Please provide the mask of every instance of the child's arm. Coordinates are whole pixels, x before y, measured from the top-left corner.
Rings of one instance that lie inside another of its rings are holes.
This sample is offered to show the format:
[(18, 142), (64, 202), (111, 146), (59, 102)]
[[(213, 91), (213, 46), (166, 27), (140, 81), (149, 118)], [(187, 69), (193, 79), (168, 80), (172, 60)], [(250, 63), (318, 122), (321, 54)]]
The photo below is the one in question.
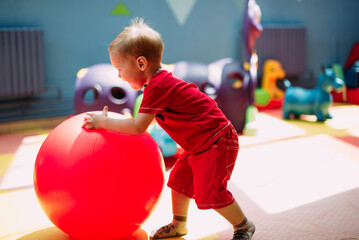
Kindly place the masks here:
[(98, 129), (102, 128), (113, 131), (118, 132), (125, 134), (132, 134), (136, 135), (144, 133), (147, 129), (150, 124), (153, 120), (156, 114), (151, 114), (139, 113), (136, 118), (132, 118), (116, 119), (107, 117), (108, 108), (106, 105), (101, 113), (87, 113), (87, 116), (85, 117), (85, 121), (82, 126), (88, 129)]

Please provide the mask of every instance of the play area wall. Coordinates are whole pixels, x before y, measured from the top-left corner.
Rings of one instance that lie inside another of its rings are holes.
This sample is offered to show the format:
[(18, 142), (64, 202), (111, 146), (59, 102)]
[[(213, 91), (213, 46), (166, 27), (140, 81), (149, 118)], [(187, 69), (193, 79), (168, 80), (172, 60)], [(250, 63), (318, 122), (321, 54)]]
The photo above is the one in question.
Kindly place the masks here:
[[(107, 48), (112, 39), (128, 25), (131, 19), (138, 16), (142, 17), (155, 29), (161, 33), (165, 46), (163, 62), (172, 63), (183, 60), (191, 60), (209, 63), (219, 59), (229, 57), (237, 59), (243, 59), (243, 51), (241, 35), (241, 26), (245, 0), (199, 0), (185, 1), (176, 6), (173, 1), (143, 0), (114, 0), (98, 1), (94, 0), (60, 1), (32, 0), (0, 0), (0, 27), (36, 27), (44, 30), (45, 82), (47, 86), (55, 86), (60, 88), (64, 97), (73, 98), (76, 74), (80, 69), (97, 63), (109, 63)], [(256, 0), (262, 11), (262, 24), (299, 25), (304, 26), (307, 30), (307, 68), (313, 71), (315, 76), (319, 74), (321, 65), (337, 62), (344, 65), (353, 44), (359, 40), (358, 21), (359, 0), (338, 1), (334, 0), (318, 0), (314, 1), (302, 0)], [(264, 63), (259, 63), (260, 68)]]

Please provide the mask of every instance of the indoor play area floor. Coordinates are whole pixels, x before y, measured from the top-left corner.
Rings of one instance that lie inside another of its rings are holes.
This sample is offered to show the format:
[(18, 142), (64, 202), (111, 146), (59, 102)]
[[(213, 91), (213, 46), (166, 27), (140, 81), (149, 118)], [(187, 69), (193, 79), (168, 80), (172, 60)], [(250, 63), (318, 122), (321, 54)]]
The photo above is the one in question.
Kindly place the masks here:
[[(292, 239), (315, 240), (332, 240), (359, 239), (359, 105), (335, 104), (329, 109), (334, 118), (323, 123), (315, 122), (315, 118), (311, 116), (298, 120), (285, 120), (281, 119), (282, 109), (260, 111), (257, 117), (257, 136), (239, 136), (241, 147), (233, 174), (228, 186), (246, 214), (256, 225), (256, 231), (252, 240), (288, 240)], [(38, 149), (51, 129), (67, 117), (28, 121), (21, 123), (0, 123), (0, 240), (16, 239), (21, 240), (67, 240), (72, 238), (52, 225), (40, 208), (33, 189), (32, 176), (34, 163)], [(188, 220), (189, 234), (183, 237), (171, 239), (190, 240), (217, 240), (232, 239), (232, 227), (214, 211), (202, 211), (197, 209), (194, 202), (191, 202)], [(126, 239), (148, 239), (151, 230), (168, 223), (171, 219), (170, 190), (165, 186), (159, 202), (153, 213), (138, 231)]]

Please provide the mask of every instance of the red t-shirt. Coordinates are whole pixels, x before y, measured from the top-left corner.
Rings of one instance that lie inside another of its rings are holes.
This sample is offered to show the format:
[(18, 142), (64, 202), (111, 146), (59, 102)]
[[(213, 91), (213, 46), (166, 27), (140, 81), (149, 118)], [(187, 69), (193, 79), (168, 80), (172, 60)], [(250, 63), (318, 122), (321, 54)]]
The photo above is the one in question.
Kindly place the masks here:
[(204, 150), (229, 130), (230, 123), (218, 107), (216, 102), (205, 94), (201, 92), (195, 84), (186, 82), (180, 79), (175, 77), (170, 73), (165, 70), (161, 70), (153, 76), (144, 90), (144, 96), (139, 111), (141, 113), (147, 113), (156, 114), (156, 119), (158, 123), (169, 135), (177, 143), (185, 150), (192, 153), (199, 152)]

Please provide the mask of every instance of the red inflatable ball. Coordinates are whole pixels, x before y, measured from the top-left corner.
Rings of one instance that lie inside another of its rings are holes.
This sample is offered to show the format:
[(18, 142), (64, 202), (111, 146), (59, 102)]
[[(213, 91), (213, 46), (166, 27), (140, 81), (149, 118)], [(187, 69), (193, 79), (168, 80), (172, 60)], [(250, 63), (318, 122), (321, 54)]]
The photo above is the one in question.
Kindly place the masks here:
[[(75, 238), (84, 239), (115, 239), (131, 235), (148, 217), (157, 203), (164, 184), (164, 166), (161, 153), (152, 137), (147, 133), (140, 135), (126, 135), (104, 130), (88, 130), (81, 127), (84, 120), (85, 114), (80, 114), (66, 120), (55, 128), (48, 136), (42, 145), (38, 153), (34, 170), (34, 187), (40, 205), (53, 224), (66, 233)], [(119, 114), (109, 113), (113, 116), (124, 117)]]

